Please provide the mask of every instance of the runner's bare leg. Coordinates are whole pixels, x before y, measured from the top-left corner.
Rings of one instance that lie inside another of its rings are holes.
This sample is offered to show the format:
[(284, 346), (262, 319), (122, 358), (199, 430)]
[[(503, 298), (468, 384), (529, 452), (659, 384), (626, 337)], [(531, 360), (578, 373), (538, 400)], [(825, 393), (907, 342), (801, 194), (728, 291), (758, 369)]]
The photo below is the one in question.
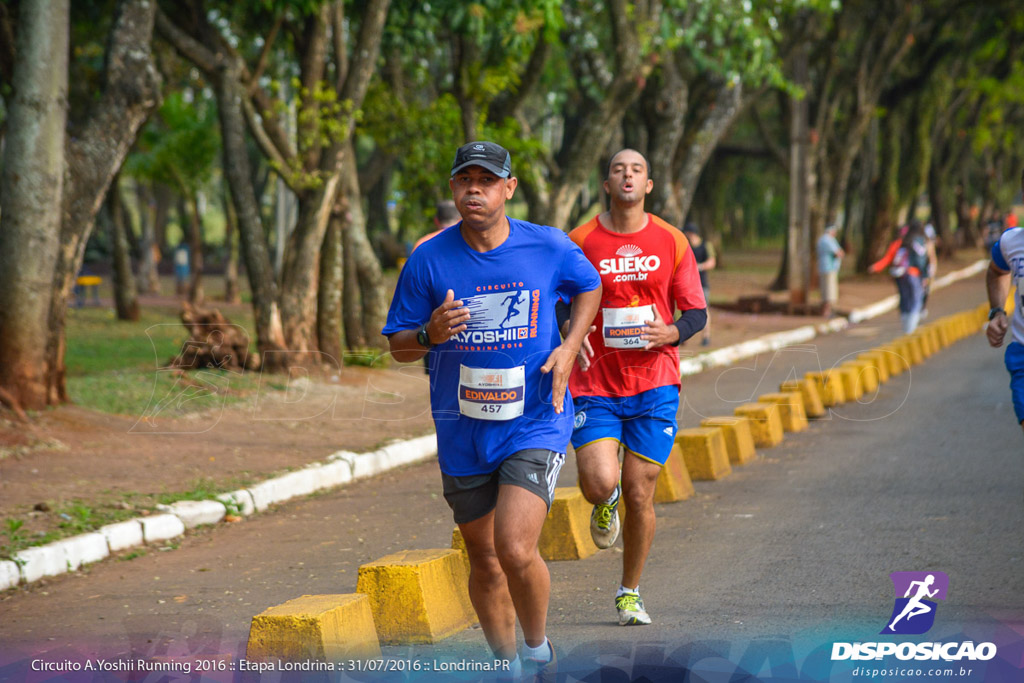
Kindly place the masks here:
[(511, 659), (516, 656), (515, 611), (505, 574), (498, 559), (494, 542), (494, 523), (495, 513), (492, 509), (487, 515), (471, 522), (458, 525), (466, 544), (470, 563), (469, 592), (471, 601), (477, 614), (486, 639), (493, 652), (498, 656)]
[(623, 572), (621, 585), (627, 588), (634, 588), (638, 586), (648, 554), (654, 538), (656, 526), (656, 517), (653, 503), (656, 484), (661, 468), (658, 464), (643, 459), (627, 450), (624, 458), (622, 471), (623, 501), (626, 508), (623, 523)]
[(537, 648), (545, 642), (547, 612), (550, 593), (550, 578), (547, 567), (538, 550), (538, 541), (547, 512), (546, 502), (530, 490), (514, 485), (501, 485), (499, 489), (498, 500), (494, 515), (494, 545), (499, 561), (508, 581), (508, 589), (523, 631), (526, 644)]

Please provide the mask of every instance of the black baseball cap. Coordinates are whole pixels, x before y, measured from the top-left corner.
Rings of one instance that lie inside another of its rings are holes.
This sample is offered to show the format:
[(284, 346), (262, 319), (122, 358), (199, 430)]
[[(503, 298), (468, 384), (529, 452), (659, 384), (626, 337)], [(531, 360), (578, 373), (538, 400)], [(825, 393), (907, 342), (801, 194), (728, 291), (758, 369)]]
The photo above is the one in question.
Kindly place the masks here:
[(473, 141), (458, 148), (452, 165), (451, 174), (453, 176), (462, 169), (471, 166), (480, 166), (493, 173), (500, 178), (508, 178), (511, 174), (511, 160), (509, 152), (504, 148), (496, 143), (485, 141)]
[(682, 232), (687, 233), (699, 234), (699, 229), (697, 225), (693, 222), (688, 222), (684, 227)]

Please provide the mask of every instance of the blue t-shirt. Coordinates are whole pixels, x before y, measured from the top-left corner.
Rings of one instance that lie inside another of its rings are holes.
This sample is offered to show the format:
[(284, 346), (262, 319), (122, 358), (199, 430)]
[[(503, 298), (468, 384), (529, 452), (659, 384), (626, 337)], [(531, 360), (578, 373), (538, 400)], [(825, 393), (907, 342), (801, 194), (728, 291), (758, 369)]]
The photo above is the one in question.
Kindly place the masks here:
[(597, 288), (601, 283), (596, 271), (577, 246), (560, 230), (510, 218), (510, 234), (503, 244), (483, 254), (472, 249), (463, 238), (458, 224), (415, 249), (402, 270), (382, 334), (390, 335), (403, 330), (418, 329), (443, 302), (449, 288), (472, 315), (465, 330), (430, 352), (430, 396), (442, 471), (452, 477), (492, 473), (508, 455), (530, 447), (564, 452), (573, 428), (572, 401), (567, 390), (563, 412), (557, 416), (552, 405), (552, 375), (539, 372), (551, 351), (562, 342), (555, 322), (554, 303)]
[(841, 262), (838, 256), (840, 246), (836, 238), (832, 234), (825, 233), (819, 239), (816, 245), (818, 262), (818, 271), (822, 274), (840, 270)]

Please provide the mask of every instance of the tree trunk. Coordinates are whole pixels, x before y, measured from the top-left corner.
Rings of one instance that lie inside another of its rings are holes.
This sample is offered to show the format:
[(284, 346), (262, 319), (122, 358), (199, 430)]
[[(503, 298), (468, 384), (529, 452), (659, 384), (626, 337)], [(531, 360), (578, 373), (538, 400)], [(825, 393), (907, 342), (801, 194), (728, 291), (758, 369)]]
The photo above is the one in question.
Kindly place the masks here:
[(13, 96), (7, 100), (9, 129), (0, 166), (0, 272), (4, 273), (0, 286), (0, 400), (23, 417), (23, 409), (40, 410), (49, 402), (49, 378), (53, 370), (46, 352), (50, 332), (49, 317), (53, 299), (63, 294), (53, 288), (59, 246), (64, 163), (64, 136), (66, 117), (69, 28), (69, 0), (40, 0), (21, 3), (13, 78)]
[(930, 206), (931, 219), (938, 238), (940, 255), (946, 257), (952, 255), (954, 250), (950, 230), (949, 209), (939, 160), (933, 155), (928, 170), (928, 191)]
[(225, 302), (231, 304), (241, 304), (241, 299), (238, 278), (238, 247), (237, 243), (238, 223), (234, 206), (229, 197), (229, 190), (225, 187), (222, 194), (223, 206), (225, 213), (225, 250), (226, 254), (225, 273)]
[(139, 257), (139, 271), (137, 277), (137, 290), (147, 294), (160, 294), (160, 287), (158, 265), (161, 255), (156, 240), (154, 227), (155, 223), (155, 202), (150, 188), (141, 182), (136, 182), (136, 198), (140, 220)]
[(346, 192), (344, 221), (342, 227), (343, 276), (342, 295), (342, 319), (344, 331), (344, 340), (345, 348), (349, 350), (365, 349), (367, 344), (362, 325), (362, 304), (359, 294), (359, 287), (352, 227), (354, 221), (353, 212)]
[[(809, 298), (809, 258), (810, 248), (808, 244), (810, 232), (808, 187), (809, 151), (808, 105), (806, 96), (798, 99), (794, 97), (790, 109), (790, 170), (789, 215), (786, 243), (786, 276), (791, 305), (807, 304)], [(797, 87), (806, 88), (808, 77), (808, 58), (806, 45), (800, 45), (793, 59), (794, 83)]]
[(323, 243), (320, 259), (320, 273), (318, 289), (317, 318), (317, 332), (319, 348), (325, 361), (340, 369), (342, 362), (341, 331), (342, 327), (343, 259), (342, 232), (342, 218), (339, 211), (332, 211)]
[(153, 212), (153, 231), (155, 243), (161, 257), (169, 255), (171, 250), (167, 237), (167, 228), (169, 220), (172, 201), (175, 193), (167, 186), (162, 184), (157, 184), (152, 188), (154, 205)]
[(743, 87), (741, 83), (721, 83), (714, 99), (694, 136), (684, 142), (685, 147), (677, 153), (676, 172), (674, 178), (678, 216), (674, 217), (677, 224), (682, 222), (688, 213), (702, 172), (717, 145), (741, 110), (744, 103), (743, 96)]
[(865, 224), (864, 248), (858, 259), (858, 271), (866, 271), (869, 265), (881, 258), (892, 238), (897, 223), (899, 170), (900, 166), (900, 137), (904, 132), (905, 119), (894, 112), (890, 112), (881, 122), (882, 133), (879, 142), (877, 175), (873, 183), (872, 202), (871, 212)]
[[(314, 357), (305, 355), (318, 350), (317, 333), (317, 297), (320, 254), (334, 197), (338, 187), (340, 177), (336, 174), (324, 180), (322, 187), (307, 192), (299, 198), (299, 215), (297, 224), (288, 240), (281, 276), (281, 304), (283, 329), (287, 348), (294, 353), (293, 360), (302, 363)], [(355, 172), (354, 153), (344, 157), (350, 161), (342, 165)]]
[(675, 154), (685, 130), (689, 92), (688, 85), (681, 75), (675, 60), (669, 55), (662, 65), (654, 82), (656, 93), (653, 97), (643, 97), (640, 101), (647, 119), (648, 138), (646, 151), (651, 167), (650, 177), (654, 180), (654, 186), (647, 204), (649, 211), (658, 215), (673, 224), (679, 226), (684, 216), (678, 201), (678, 194), (675, 187), (673, 170)]
[(118, 180), (116, 176), (109, 189), (105, 206), (113, 247), (114, 298), (116, 315), (119, 320), (137, 321), (140, 314), (134, 276), (133, 278), (130, 250), (127, 235), (130, 229), (122, 201)]
[(116, 10), (109, 36), (101, 95), (94, 103), (88, 119), (75, 128), (77, 134), (65, 137), (65, 179), (62, 200), (61, 243), (55, 275), (49, 322), (50, 334), (47, 345), (49, 369), (49, 403), (54, 404), (68, 400), (64, 359), (66, 303), (83, 260), (85, 245), (94, 226), (95, 218), (112, 179), (120, 168), (140, 129), (160, 101), (161, 78), (153, 62), (150, 48), (156, 4), (148, 0), (122, 0)]
[[(230, 64), (216, 73), (215, 86), (222, 137), (223, 169), (228, 182), (239, 225), (240, 239), (251, 291), (257, 337), (257, 345), (262, 361), (268, 352), (284, 350), (285, 344), (275, 282), (258, 205), (251, 179), (250, 163), (245, 138), (245, 124), (242, 108), (242, 99), (245, 95), (239, 80), (239, 65)], [(283, 360), (282, 354), (275, 353), (272, 361)]]
[(204, 265), (203, 248), (203, 228), (197, 193), (191, 192), (188, 197), (188, 241), (190, 246), (191, 276), (188, 288), (188, 300), (194, 306), (201, 306), (204, 298), (202, 279)]
[[(381, 334), (387, 314), (387, 305), (381, 266), (368, 238), (366, 231), (365, 215), (362, 206), (357, 170), (354, 163), (347, 163), (342, 170), (342, 189), (347, 198), (349, 222), (345, 230), (348, 239), (345, 243), (346, 258), (351, 250), (356, 278), (356, 286), (361, 298), (361, 324), (362, 336), (368, 346), (385, 349), (386, 341)], [(345, 158), (355, 159), (354, 150), (350, 141)]]

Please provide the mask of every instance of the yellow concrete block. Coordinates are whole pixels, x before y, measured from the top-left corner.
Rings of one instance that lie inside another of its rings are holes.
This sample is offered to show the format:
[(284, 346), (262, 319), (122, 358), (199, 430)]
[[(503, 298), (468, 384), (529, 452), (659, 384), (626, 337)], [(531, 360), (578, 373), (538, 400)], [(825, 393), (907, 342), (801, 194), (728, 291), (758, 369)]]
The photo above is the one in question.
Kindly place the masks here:
[(879, 378), (877, 370), (870, 361), (855, 360), (857, 361), (848, 361), (842, 364), (841, 368), (852, 368), (856, 370), (858, 374), (858, 379), (862, 389), (862, 393), (871, 394), (878, 390)]
[(838, 373), (841, 380), (844, 394), (847, 401), (852, 401), (860, 399), (863, 395), (864, 391), (864, 385), (861, 377), (859, 368), (855, 368), (846, 366), (841, 366), (833, 370)]
[(267, 609), (252, 618), (246, 654), (247, 659), (255, 661), (307, 661), (336, 661), (348, 659), (364, 659), (381, 657), (381, 652), (368, 595), (358, 594), (306, 595)]
[(877, 350), (883, 354), (887, 365), (887, 369), (890, 377), (898, 376), (908, 369), (910, 365), (909, 361), (902, 352), (901, 347), (895, 343), (891, 343), (881, 347)]
[(927, 330), (921, 329), (917, 329), (911, 336), (917, 340), (920, 345), (923, 358), (927, 359), (936, 352), (931, 336)]
[(900, 338), (896, 340), (895, 345), (898, 349), (904, 363), (904, 367), (907, 371), (914, 365), (921, 362), (922, 359), (918, 345), (913, 343), (909, 338)]
[(787, 392), (783, 393), (771, 393), (760, 396), (758, 400), (762, 403), (776, 403), (780, 409), (780, 418), (785, 432), (799, 432), (808, 428), (808, 421), (804, 411), (802, 395), (798, 392)]
[(720, 428), (701, 427), (680, 430), (677, 432), (676, 443), (681, 449), (684, 462), (692, 480), (717, 480), (729, 475), (731, 471), (723, 433)]
[(885, 357), (885, 354), (879, 351), (871, 351), (859, 355), (858, 360), (866, 361), (872, 364), (875, 370), (879, 384), (883, 384), (889, 380), (889, 374), (888, 363)]
[(358, 573), (357, 591), (369, 597), (380, 642), (388, 644), (433, 643), (461, 631), (474, 623), (477, 619), (468, 595), (468, 574), (462, 552), (452, 549), (428, 549), (397, 552), (361, 566)]
[(598, 548), (594, 544), (590, 534), (590, 516), (594, 506), (584, 498), (582, 491), (577, 487), (557, 487), (555, 491), (554, 499), (542, 529), (539, 544), (540, 555), (547, 560), (574, 560), (583, 559), (597, 552)]
[(912, 335), (908, 335), (900, 339), (902, 339), (906, 353), (909, 358), (911, 365), (916, 365), (921, 363), (925, 358), (922, 339), (918, 336)]
[(825, 416), (826, 411), (816, 384), (813, 380), (805, 379), (795, 379), (783, 382), (780, 386), (780, 391), (785, 392), (800, 392), (803, 398), (805, 415), (809, 418)]
[(847, 399), (845, 394), (841, 375), (835, 370), (826, 370), (828, 371), (810, 372), (805, 374), (805, 378), (814, 381), (821, 397), (822, 402), (824, 406), (829, 407), (844, 403)]
[(466, 545), (465, 540), (458, 526), (453, 529), (452, 537), (451, 548), (459, 551), (463, 556), (466, 568), (467, 574), (468, 575), (470, 568), (467, 546)]
[(716, 427), (722, 430), (729, 459), (731, 465), (743, 465), (755, 458), (756, 452), (749, 418), (734, 416), (724, 416), (703, 419), (700, 426), (707, 427)]
[(771, 447), (781, 442), (783, 438), (783, 430), (779, 406), (775, 404), (755, 403), (748, 403), (738, 407), (733, 411), (737, 416), (749, 418), (752, 436), (757, 447)]
[(654, 499), (655, 503), (666, 503), (684, 500), (692, 496), (695, 491), (682, 455), (681, 448), (675, 444), (657, 479)]

